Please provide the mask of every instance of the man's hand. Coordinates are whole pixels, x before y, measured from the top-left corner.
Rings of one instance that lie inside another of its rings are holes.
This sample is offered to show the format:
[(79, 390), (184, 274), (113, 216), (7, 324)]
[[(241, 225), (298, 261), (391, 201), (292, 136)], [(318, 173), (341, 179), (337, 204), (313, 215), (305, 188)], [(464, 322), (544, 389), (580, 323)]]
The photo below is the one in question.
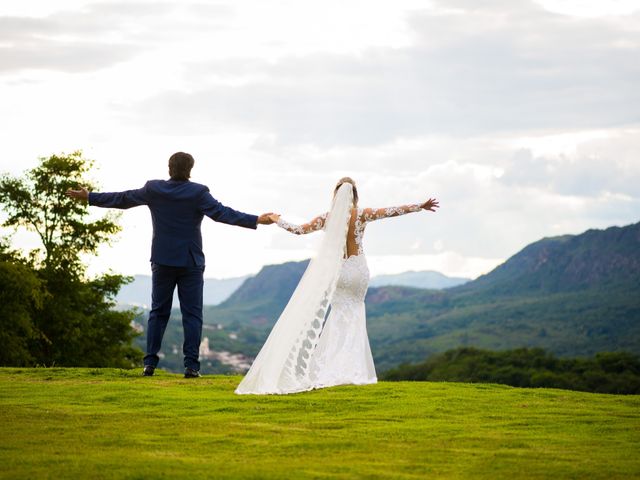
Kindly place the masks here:
[(68, 190), (66, 193), (67, 196), (76, 200), (83, 201), (88, 201), (89, 193), (87, 189), (81, 186), (80, 190)]
[(269, 215), (269, 217), (272, 221), (273, 223), (277, 223), (280, 217), (280, 214), (277, 214), (273, 213)]
[(258, 219), (257, 223), (259, 224), (268, 225), (274, 223), (273, 219), (271, 218), (274, 214), (271, 212), (267, 213), (265, 213), (259, 216)]
[(439, 202), (435, 199), (431, 199), (431, 198), (420, 206), (422, 208), (433, 212), (437, 211), (435, 209), (439, 208)]

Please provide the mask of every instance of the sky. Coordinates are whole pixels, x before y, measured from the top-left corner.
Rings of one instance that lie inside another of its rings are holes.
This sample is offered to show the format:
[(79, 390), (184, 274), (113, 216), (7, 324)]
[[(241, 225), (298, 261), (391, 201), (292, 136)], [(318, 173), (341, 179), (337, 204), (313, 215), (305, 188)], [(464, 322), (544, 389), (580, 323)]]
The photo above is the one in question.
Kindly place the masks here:
[[(0, 171), (19, 176), (44, 156), (80, 149), (97, 164), (92, 176), (104, 192), (140, 188), (147, 179), (167, 178), (167, 160), (172, 153), (185, 150), (196, 158), (191, 180), (206, 184), (221, 203), (248, 213), (279, 212), (290, 222), (303, 222), (328, 209), (335, 181), (346, 174), (356, 179), (361, 206), (388, 207), (438, 198), (442, 208), (436, 213), (421, 212), (370, 224), (365, 235), (365, 250), (372, 275), (417, 270), (436, 270), (452, 276), (476, 277), (491, 270), (530, 243), (542, 238), (640, 222), (640, 3), (636, 0), (361, 0), (111, 1), (61, 0), (56, 2), (23, 0), (0, 5)], [(203, 233), (208, 277), (223, 278), (255, 273), (264, 265), (311, 257), (321, 235), (294, 236), (274, 226), (260, 226), (257, 232), (204, 220)], [(120, 220), (123, 230), (115, 242), (87, 260), (90, 273), (149, 274), (151, 224), (148, 209), (140, 207), (123, 212)], [(14, 245), (26, 249), (38, 246), (34, 235), (22, 232), (14, 237)], [(92, 207), (92, 216), (106, 213)]]

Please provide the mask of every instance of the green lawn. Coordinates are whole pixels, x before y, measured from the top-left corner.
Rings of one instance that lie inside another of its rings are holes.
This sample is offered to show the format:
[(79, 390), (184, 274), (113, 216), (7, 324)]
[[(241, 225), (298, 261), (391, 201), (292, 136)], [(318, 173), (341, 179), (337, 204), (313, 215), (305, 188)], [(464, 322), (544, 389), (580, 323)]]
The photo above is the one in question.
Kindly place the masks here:
[(161, 372), (153, 378), (140, 378), (139, 370), (57, 369), (0, 369), (0, 478), (25, 478), (345, 478), (550, 478), (603, 479), (640, 477), (640, 397), (605, 395), (547, 389), (521, 389), (498, 385), (394, 382), (362, 387), (341, 387), (287, 396), (237, 396), (232, 393), (240, 377), (213, 376), (190, 380)]

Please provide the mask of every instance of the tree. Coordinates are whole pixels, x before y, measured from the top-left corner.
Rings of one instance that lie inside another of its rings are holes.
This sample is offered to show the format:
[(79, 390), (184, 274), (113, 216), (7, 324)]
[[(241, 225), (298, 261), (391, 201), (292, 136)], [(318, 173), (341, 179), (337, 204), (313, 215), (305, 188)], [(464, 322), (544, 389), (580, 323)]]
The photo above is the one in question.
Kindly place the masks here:
[(558, 358), (540, 348), (521, 348), (512, 350), (494, 351), (465, 347), (460, 347), (430, 357), (420, 364), (403, 364), (385, 373), (383, 377), (386, 380), (485, 382), (498, 383), (521, 387), (535, 387), (558, 388), (604, 393), (638, 394), (640, 390), (640, 356), (625, 352), (602, 352), (591, 358)]
[(46, 270), (61, 270), (69, 274), (83, 275), (85, 270), (80, 258), (83, 253), (95, 254), (100, 244), (109, 242), (113, 235), (120, 231), (115, 216), (110, 214), (91, 222), (87, 221), (88, 213), (88, 205), (74, 201), (66, 196), (66, 190), (85, 184), (90, 190), (94, 188), (86, 176), (93, 165), (93, 161), (84, 159), (80, 150), (67, 155), (53, 155), (48, 158), (40, 158), (40, 165), (27, 171), (24, 178), (15, 178), (4, 174), (0, 179), (0, 202), (3, 206), (8, 217), (3, 226), (17, 228), (23, 227), (38, 234), (43, 248), (30, 252), (34, 262)]
[(42, 283), (35, 273), (16, 256), (16, 252), (12, 252), (5, 243), (0, 243), (0, 366), (23, 366), (31, 364), (34, 360), (29, 348), (33, 342), (38, 340), (38, 331), (33, 322), (33, 316), (41, 307), (45, 295)]
[(4, 225), (15, 230), (24, 229), (37, 233), (42, 246), (29, 252), (22, 262), (30, 267), (47, 292), (34, 305), (39, 308), (32, 317), (32, 347), (29, 352), (35, 363), (47, 365), (90, 366), (130, 366), (139, 360), (140, 352), (130, 346), (135, 334), (130, 325), (137, 312), (131, 310), (115, 311), (114, 298), (121, 286), (131, 280), (120, 275), (110, 274), (90, 280), (86, 279), (86, 268), (82, 260), (82, 254), (95, 254), (102, 243), (109, 243), (120, 229), (113, 214), (108, 214), (95, 220), (89, 220), (89, 210), (86, 204), (76, 202), (65, 195), (67, 190), (81, 185), (94, 189), (87, 176), (94, 162), (84, 159), (80, 151), (65, 155), (53, 155), (48, 158), (41, 158), (38, 165), (25, 173), (24, 177), (16, 178), (5, 174), (0, 179), (0, 201), (7, 215)]

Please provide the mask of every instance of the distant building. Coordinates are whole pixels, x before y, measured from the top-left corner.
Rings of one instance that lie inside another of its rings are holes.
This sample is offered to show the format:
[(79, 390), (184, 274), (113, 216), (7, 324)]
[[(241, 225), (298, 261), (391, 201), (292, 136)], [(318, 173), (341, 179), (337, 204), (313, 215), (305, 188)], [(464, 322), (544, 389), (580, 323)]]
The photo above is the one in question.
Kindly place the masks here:
[(200, 357), (203, 359), (214, 359), (225, 365), (229, 365), (237, 372), (242, 373), (247, 371), (250, 367), (253, 360), (251, 358), (239, 353), (233, 353), (225, 351), (217, 352), (211, 349), (208, 337), (204, 337), (200, 344), (199, 351)]
[(211, 351), (209, 347), (209, 341), (208, 337), (204, 337), (201, 342), (199, 349), (199, 354), (200, 356), (205, 358), (209, 358), (212, 352)]

